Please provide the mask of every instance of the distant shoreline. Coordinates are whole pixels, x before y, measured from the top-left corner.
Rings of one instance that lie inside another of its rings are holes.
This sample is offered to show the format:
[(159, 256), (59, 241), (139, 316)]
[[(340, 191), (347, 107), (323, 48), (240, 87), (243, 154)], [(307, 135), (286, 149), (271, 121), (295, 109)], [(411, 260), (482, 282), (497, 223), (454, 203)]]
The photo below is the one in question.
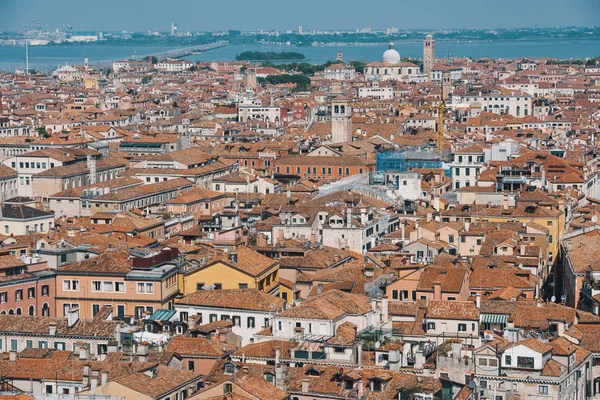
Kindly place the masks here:
[[(243, 46), (248, 45), (271, 46), (296, 47), (300, 48), (304, 47), (308, 48), (315, 47), (329, 47), (336, 46), (340, 47), (363, 46), (381, 46), (386, 45), (393, 41), (394, 44), (411, 43), (422, 43), (422, 40), (416, 39), (391, 39), (378, 42), (339, 42), (323, 43), (304, 45), (290, 44), (278, 42), (264, 42), (258, 41), (250, 43), (238, 44), (230, 44), (230, 46)], [(453, 43), (457, 44), (482, 43), (496, 43), (501, 42), (505, 43), (518, 42), (579, 42), (600, 41), (599, 37), (587, 38), (551, 38), (544, 38), (492, 39), (435, 39), (436, 43)], [(31, 45), (29, 47), (53, 47), (58, 46), (81, 47), (108, 46), (129, 47), (127, 46), (144, 47), (178, 48), (184, 45), (157, 43), (133, 43), (125, 41), (119, 42), (93, 41), (95, 42), (68, 42)], [(24, 45), (18, 44), (0, 44), (0, 48), (5, 48), (24, 47)]]

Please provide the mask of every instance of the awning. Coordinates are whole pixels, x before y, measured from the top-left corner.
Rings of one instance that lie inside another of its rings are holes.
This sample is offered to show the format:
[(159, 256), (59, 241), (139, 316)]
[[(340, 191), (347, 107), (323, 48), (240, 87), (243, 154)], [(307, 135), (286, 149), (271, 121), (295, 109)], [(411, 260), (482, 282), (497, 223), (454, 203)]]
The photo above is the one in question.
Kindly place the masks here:
[(506, 315), (494, 314), (481, 314), (481, 322), (485, 323), (496, 324), (506, 324), (507, 322), (508, 316)]

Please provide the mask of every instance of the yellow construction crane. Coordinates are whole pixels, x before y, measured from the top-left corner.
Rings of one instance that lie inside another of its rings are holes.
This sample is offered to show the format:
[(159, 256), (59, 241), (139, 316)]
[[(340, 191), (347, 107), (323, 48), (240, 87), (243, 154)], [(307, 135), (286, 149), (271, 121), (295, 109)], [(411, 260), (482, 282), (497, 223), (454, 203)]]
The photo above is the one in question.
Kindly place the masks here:
[(437, 123), (437, 145), (438, 151), (441, 157), (443, 153), (443, 145), (444, 123), (444, 114), (446, 110), (455, 109), (460, 109), (469, 108), (467, 109), (477, 108), (477, 105), (467, 104), (454, 104), (446, 105), (443, 99), (440, 99), (437, 105), (438, 118)]

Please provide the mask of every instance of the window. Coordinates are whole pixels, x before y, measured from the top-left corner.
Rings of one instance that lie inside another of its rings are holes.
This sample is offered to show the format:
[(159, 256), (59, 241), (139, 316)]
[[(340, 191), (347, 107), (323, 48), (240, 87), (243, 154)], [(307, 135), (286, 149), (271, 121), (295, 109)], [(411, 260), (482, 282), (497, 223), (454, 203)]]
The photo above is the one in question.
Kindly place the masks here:
[(538, 393), (541, 394), (547, 395), (549, 394), (548, 390), (548, 386), (543, 385), (539, 385), (541, 386), (538, 386)]
[(38, 347), (41, 348), (48, 348), (48, 343), (49, 342), (40, 340), (38, 344)]
[(68, 291), (79, 291), (79, 281), (77, 280), (63, 280), (63, 290)]
[(99, 281), (92, 281), (92, 291), (101, 291), (101, 282)]
[(427, 325), (427, 330), (435, 330), (435, 323), (433, 322), (428, 322)]
[(233, 364), (229, 363), (225, 365), (224, 373), (228, 375), (235, 373), (235, 366)]
[(100, 310), (100, 305), (97, 304), (93, 304), (92, 307), (92, 316), (96, 316)]
[(194, 371), (195, 369), (194, 361), (188, 361), (188, 370), (190, 371)]
[(534, 368), (534, 358), (532, 357), (517, 357), (517, 366), (520, 368)]
[(255, 317), (248, 317), (247, 320), (247, 328), (255, 328)]
[(21, 289), (19, 289), (15, 291), (15, 300), (17, 301), (21, 301), (23, 298), (23, 290)]
[(0, 303), (6, 303), (7, 301), (7, 292), (1, 292), (0, 295)]
[(463, 323), (459, 323), (458, 326), (458, 331), (461, 332), (466, 332), (467, 328), (466, 330), (466, 324)]
[(498, 365), (498, 360), (494, 358), (488, 360), (489, 366), (497, 367)]
[(454, 235), (449, 235), (449, 243), (454, 243), (455, 238)]
[(394, 300), (398, 300), (399, 298), (399, 291), (397, 290), (392, 290), (392, 299)]
[(377, 380), (373, 380), (372, 383), (372, 391), (377, 392), (381, 391), (382, 387), (381, 381)]
[(124, 317), (125, 313), (125, 306), (121, 305), (118, 305), (117, 308), (117, 316), (120, 317)]
[(509, 365), (508, 366), (512, 365), (512, 357), (510, 355), (506, 355), (505, 358), (505, 365)]
[(30, 287), (29, 289), (28, 287), (28, 298), (31, 299), (35, 298), (35, 289), (34, 287)]
[(145, 293), (150, 294), (154, 292), (154, 288), (153, 283), (141, 283), (141, 282), (137, 284), (137, 289), (138, 293)]
[(11, 351), (17, 351), (18, 345), (18, 343), (16, 339), (11, 339), (10, 343), (10, 347)]
[(223, 386), (223, 394), (228, 394), (232, 392), (232, 384), (230, 383), (225, 383)]
[(202, 290), (202, 289), (205, 285), (205, 283), (203, 282), (198, 282), (196, 285), (196, 290), (199, 291), (197, 290)]
[(117, 292), (121, 292), (121, 293), (125, 292), (125, 287), (124, 282), (115, 282), (115, 291)]
[(478, 361), (478, 365), (483, 366), (487, 366), (488, 364), (488, 359), (484, 358), (480, 358)]
[(65, 350), (66, 347), (64, 342), (55, 342), (54, 345), (54, 349), (59, 350)]
[(111, 292), (113, 291), (113, 282), (107, 281), (105, 281), (104, 283), (103, 281), (104, 291)]
[(49, 285), (44, 285), (41, 287), (42, 291), (42, 296), (49, 296)]

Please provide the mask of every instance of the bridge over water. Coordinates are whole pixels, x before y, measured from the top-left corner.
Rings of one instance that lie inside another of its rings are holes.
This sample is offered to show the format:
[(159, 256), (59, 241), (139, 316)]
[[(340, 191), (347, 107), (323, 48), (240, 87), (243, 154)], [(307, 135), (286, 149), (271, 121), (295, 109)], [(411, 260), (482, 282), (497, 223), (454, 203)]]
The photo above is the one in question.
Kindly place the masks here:
[[(129, 60), (140, 61), (148, 57), (154, 57), (158, 60), (173, 59), (184, 57), (191, 54), (199, 52), (204, 52), (218, 48), (224, 47), (228, 45), (228, 41), (218, 41), (213, 43), (202, 45), (196, 45), (164, 51), (140, 55), (135, 55), (128, 58)], [(105, 69), (112, 68), (112, 63), (119, 60), (106, 60), (102, 61), (93, 62), (94, 67), (98, 69)]]

